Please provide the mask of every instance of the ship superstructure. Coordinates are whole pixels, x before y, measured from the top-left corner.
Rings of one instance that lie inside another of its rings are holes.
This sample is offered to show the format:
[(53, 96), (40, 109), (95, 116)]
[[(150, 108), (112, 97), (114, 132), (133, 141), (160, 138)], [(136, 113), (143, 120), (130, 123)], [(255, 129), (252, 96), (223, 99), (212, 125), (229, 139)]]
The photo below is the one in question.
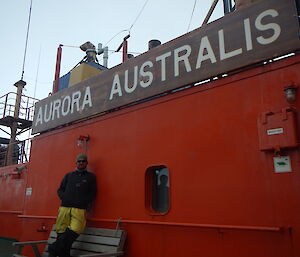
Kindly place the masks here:
[[(137, 257), (205, 256), (214, 257), (276, 257), (300, 255), (300, 216), (299, 113), (300, 55), (298, 1), (290, 0), (259, 1), (171, 41), (157, 46), (145, 53), (69, 87), (54, 93), (36, 104), (32, 125), (33, 137), (29, 163), (0, 168), (1, 193), (0, 198), (0, 236), (24, 241), (46, 239), (55, 221), (59, 200), (56, 196), (56, 190), (64, 173), (73, 169), (75, 156), (82, 151), (89, 156), (89, 169), (96, 174), (99, 193), (88, 219), (90, 226), (113, 228), (119, 225), (128, 232), (124, 256)], [(29, 248), (24, 250), (24, 255), (33, 256)]]

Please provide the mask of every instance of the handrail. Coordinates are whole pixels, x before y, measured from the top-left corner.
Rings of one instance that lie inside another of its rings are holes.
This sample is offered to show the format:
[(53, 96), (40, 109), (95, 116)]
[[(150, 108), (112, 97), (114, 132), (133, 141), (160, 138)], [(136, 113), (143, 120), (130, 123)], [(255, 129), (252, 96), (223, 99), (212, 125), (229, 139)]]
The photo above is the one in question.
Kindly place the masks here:
[[(17, 93), (15, 92), (9, 92), (0, 97), (0, 99), (6, 96), (6, 95), (13, 94), (17, 95)], [(39, 101), (39, 99), (33, 97), (27, 96), (22, 94), (22, 96), (26, 97), (27, 98), (33, 99), (34, 100)]]
[[(130, 220), (122, 219), (122, 223), (146, 224), (151, 225), (160, 225), (173, 226), (194, 227), (204, 228), (211, 229), (221, 229), (244, 230), (264, 231), (275, 232), (280, 232), (285, 229), (291, 229), (288, 227), (282, 227), (256, 226), (235, 225), (211, 224), (206, 224), (192, 223), (172, 222), (149, 221), (141, 220)], [(100, 221), (115, 222), (115, 220), (111, 219), (99, 219), (93, 218), (89, 220), (96, 221)]]
[[(144, 220), (136, 220), (122, 219), (122, 223), (142, 224), (149, 225), (162, 225), (169, 226), (190, 227), (194, 227), (211, 229), (224, 230), (249, 230), (254, 231), (277, 232), (281, 232), (284, 230), (291, 229), (291, 227), (275, 226), (258, 226), (252, 225), (254, 226), (240, 225), (235, 225), (213, 224), (207, 224), (193, 223), (171, 222), (150, 221)], [(57, 217), (55, 216), (46, 216), (24, 215), (18, 215), (18, 217), (23, 218), (27, 218), (50, 219), (54, 219)], [(115, 224), (116, 220), (114, 219), (103, 219), (91, 218), (87, 220), (93, 221), (106, 222), (114, 222)]]
[[(15, 102), (17, 95), (18, 94), (14, 92), (10, 92), (0, 97), (0, 107), (1, 105), (0, 112), (0, 118), (3, 118), (7, 116), (13, 116), (14, 114), (15, 106)], [(20, 108), (20, 113), (19, 117), (28, 120), (32, 120), (33, 118), (34, 109), (35, 103), (39, 101), (38, 99), (24, 95), (22, 95), (21, 98), (21, 102), (22, 104)]]
[(13, 143), (9, 144), (5, 144), (0, 147), (0, 167), (5, 166), (5, 157), (7, 153), (7, 146), (9, 145), (13, 145), (14, 151), (15, 164), (26, 163), (29, 161), (30, 147), (31, 143), (31, 139), (29, 137), (28, 139), (17, 141)]
[(0, 210), (0, 213), (7, 213), (20, 214), (23, 212), (21, 211), (8, 211)]

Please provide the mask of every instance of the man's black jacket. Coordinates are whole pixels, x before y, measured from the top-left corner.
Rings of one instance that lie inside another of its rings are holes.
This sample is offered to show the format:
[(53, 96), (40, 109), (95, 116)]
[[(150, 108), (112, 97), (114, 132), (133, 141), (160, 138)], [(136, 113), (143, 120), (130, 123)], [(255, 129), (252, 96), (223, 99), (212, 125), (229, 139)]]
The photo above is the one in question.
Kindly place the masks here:
[(81, 171), (76, 170), (65, 175), (57, 192), (59, 197), (62, 201), (61, 206), (67, 207), (71, 207), (83, 209), (87, 209), (95, 197), (96, 193), (96, 179), (94, 174), (89, 172), (85, 170)]

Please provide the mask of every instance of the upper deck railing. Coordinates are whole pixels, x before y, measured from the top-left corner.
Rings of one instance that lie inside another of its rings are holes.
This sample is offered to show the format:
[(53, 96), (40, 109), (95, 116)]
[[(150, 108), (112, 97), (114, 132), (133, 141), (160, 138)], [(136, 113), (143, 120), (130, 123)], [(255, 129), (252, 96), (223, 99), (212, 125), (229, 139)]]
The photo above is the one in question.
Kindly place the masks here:
[[(5, 117), (8, 116), (14, 116), (15, 106), (15, 105), (17, 94), (13, 92), (10, 92), (0, 97), (0, 119)], [(26, 120), (33, 120), (34, 112), (34, 106), (38, 99), (31, 97), (23, 95), (22, 94), (21, 100), (21, 104), (19, 114), (19, 118)]]
[(15, 106), (17, 94), (13, 92), (10, 92), (0, 97), (0, 126), (11, 127), (13, 122), (18, 122), (18, 127), (19, 131), (15, 142), (11, 143), (9, 137), (10, 133), (4, 129), (0, 128), (3, 133), (7, 135), (6, 137), (0, 137), (0, 167), (6, 165), (7, 161), (7, 157), (8, 147), (11, 146), (13, 150), (12, 151), (12, 164), (17, 164), (21, 163), (28, 162), (29, 158), (30, 148), (30, 139), (20, 139), (25, 137), (20, 135), (23, 132), (31, 128), (31, 122), (34, 116), (34, 107), (38, 99), (22, 95), (20, 104), (19, 115), (16, 119), (14, 116), (15, 112)]
[[(16, 164), (25, 163), (29, 161), (30, 149), (31, 143), (31, 139), (26, 139), (20, 141), (18, 139), (15, 143), (11, 144), (13, 145), (13, 149), (12, 164)], [(6, 166), (6, 164), (7, 148), (8, 144), (2, 144), (7, 142), (3, 142), (0, 142), (0, 167), (5, 166)]]

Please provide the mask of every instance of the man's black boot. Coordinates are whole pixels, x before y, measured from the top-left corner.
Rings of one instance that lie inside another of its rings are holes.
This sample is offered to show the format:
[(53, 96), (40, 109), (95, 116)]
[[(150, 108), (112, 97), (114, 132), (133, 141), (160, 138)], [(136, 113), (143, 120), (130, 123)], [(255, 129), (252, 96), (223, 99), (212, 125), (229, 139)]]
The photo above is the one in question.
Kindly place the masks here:
[(57, 233), (57, 237), (56, 241), (51, 244), (50, 243), (48, 247), (49, 257), (55, 257), (59, 255), (60, 246), (63, 244), (62, 241), (64, 237), (64, 233)]
[(73, 243), (76, 239), (80, 235), (75, 232), (74, 231), (67, 228), (64, 234), (64, 251), (61, 256), (60, 254), (59, 257), (70, 257), (70, 251)]

